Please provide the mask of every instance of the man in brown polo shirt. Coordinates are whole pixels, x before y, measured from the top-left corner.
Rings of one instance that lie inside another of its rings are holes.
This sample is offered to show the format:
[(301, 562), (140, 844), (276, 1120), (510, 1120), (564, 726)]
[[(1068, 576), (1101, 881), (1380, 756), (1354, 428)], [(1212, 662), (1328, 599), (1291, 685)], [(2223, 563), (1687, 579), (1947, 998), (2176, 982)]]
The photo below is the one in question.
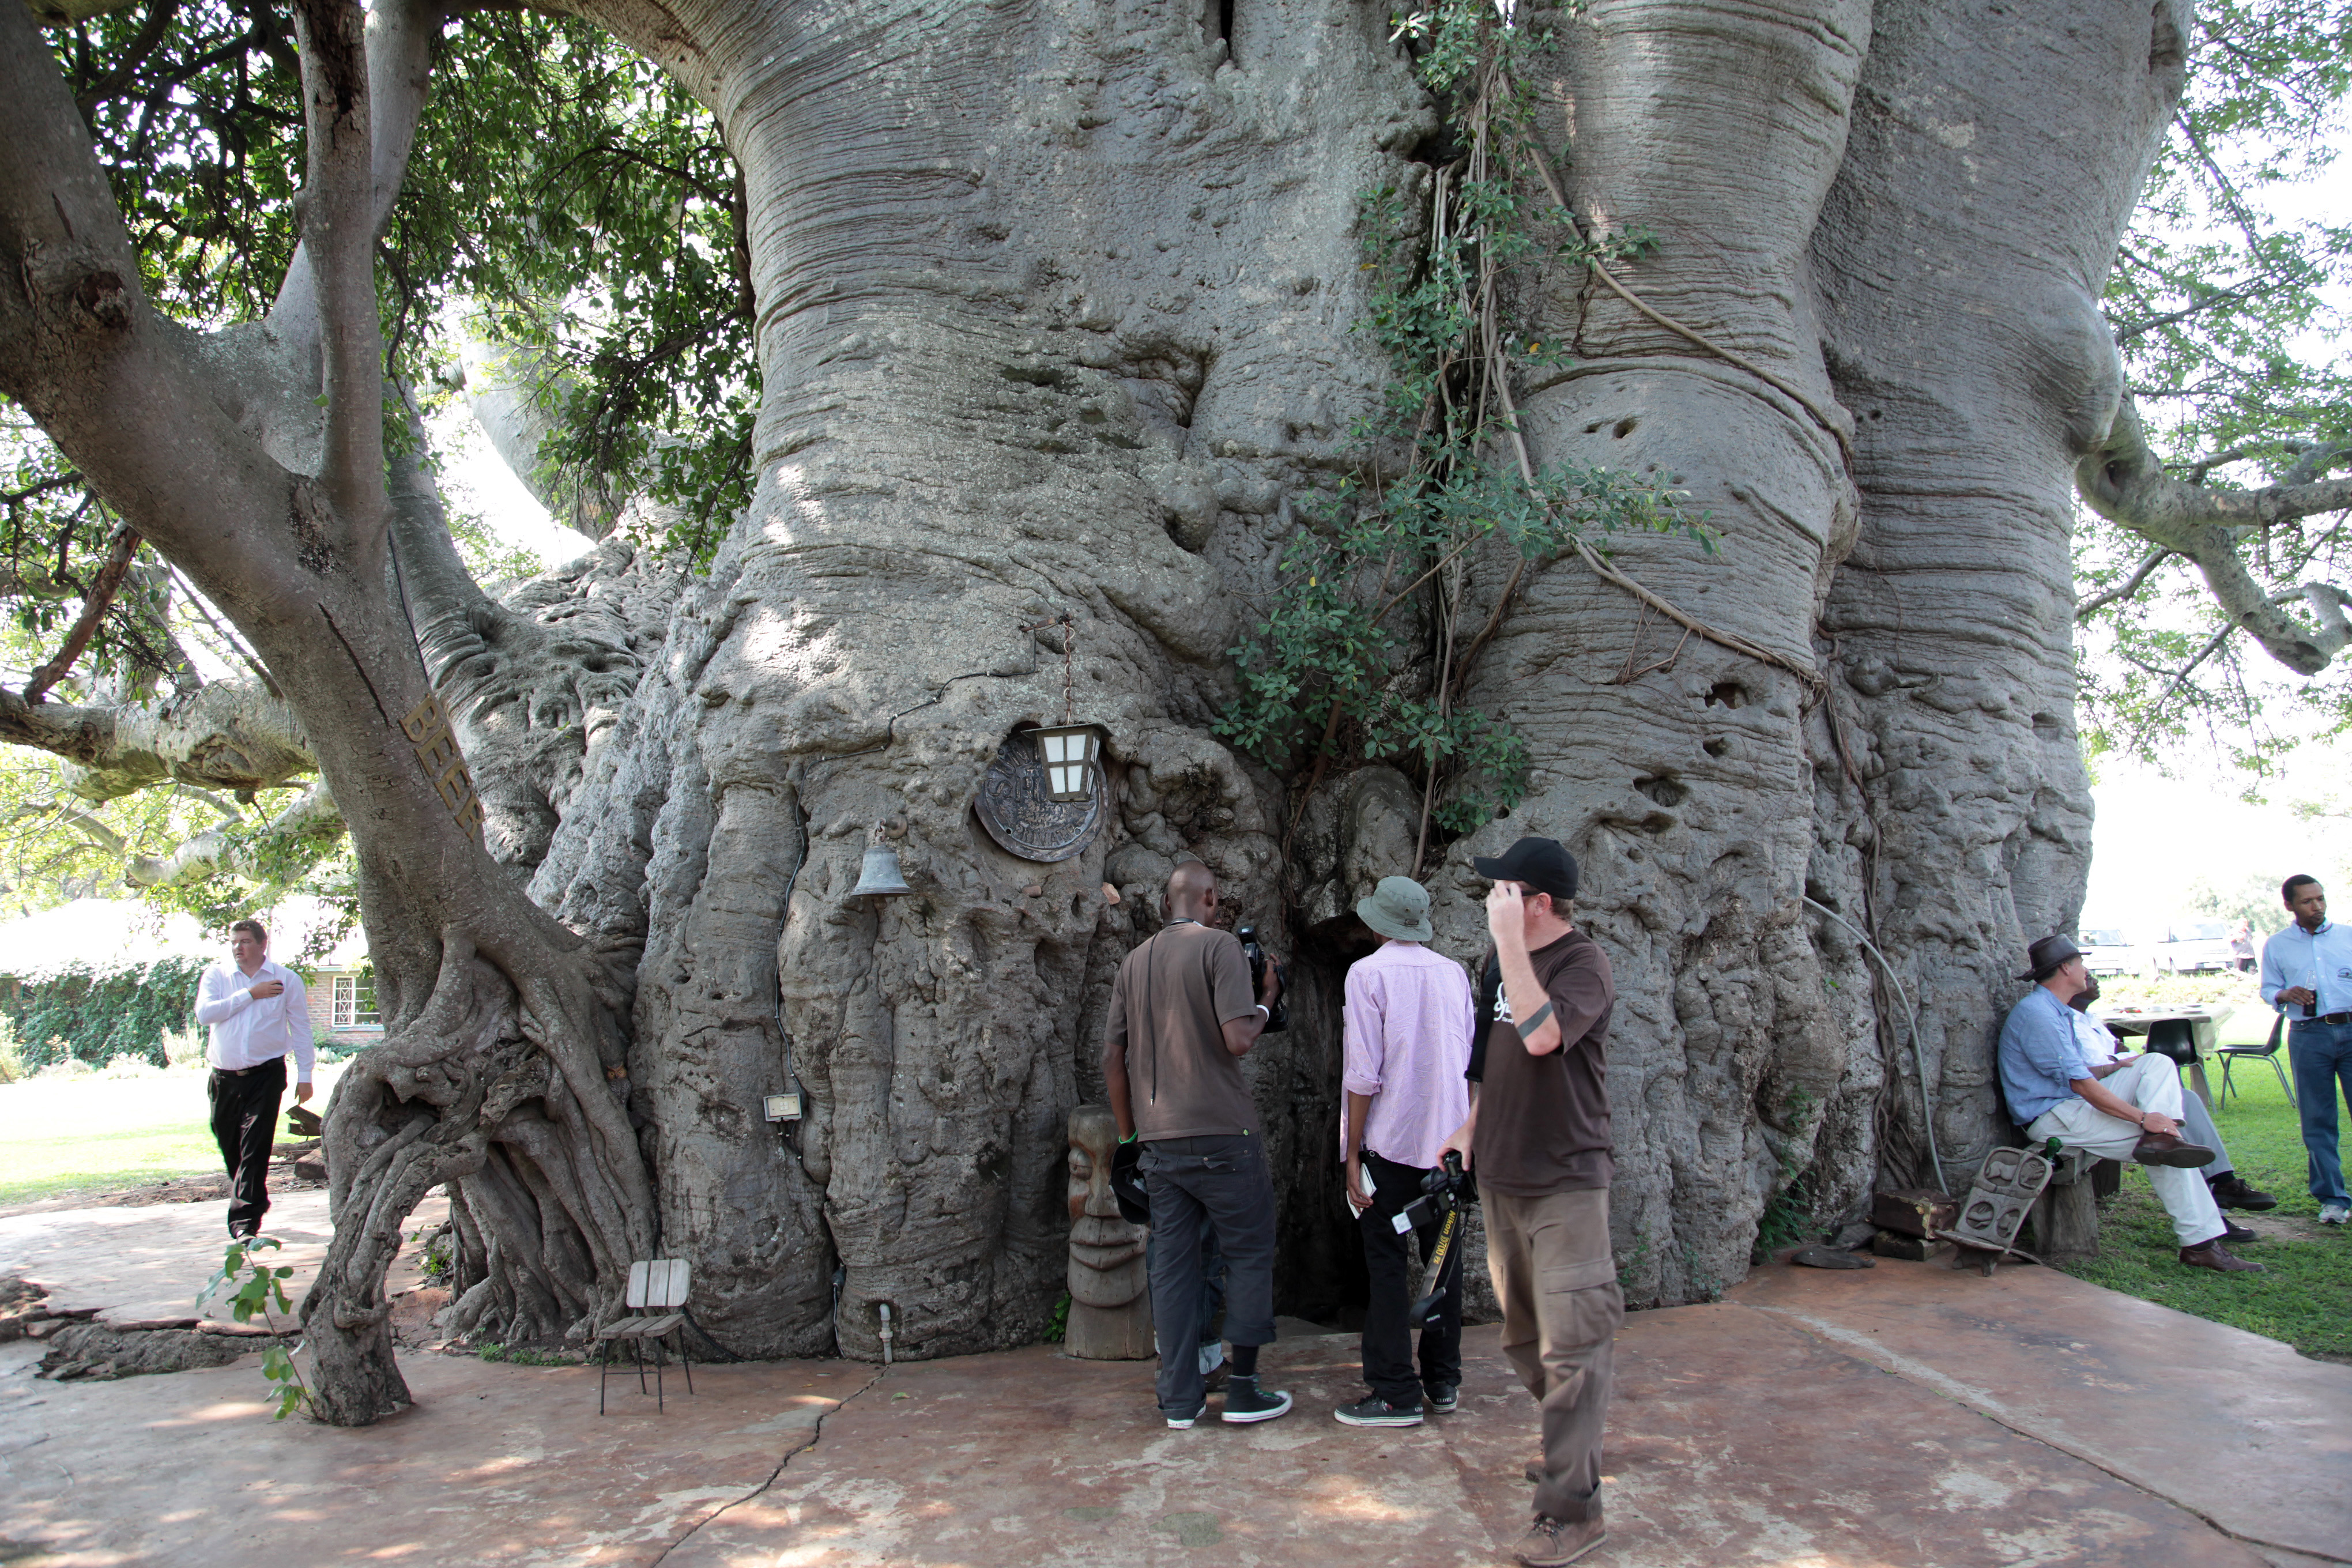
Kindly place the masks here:
[(1470, 1117), (1446, 1143), (1468, 1155), (1480, 1189), (1490, 1272), (1504, 1314), (1503, 1348), (1540, 1409), (1543, 1457), (1528, 1473), (1537, 1483), (1533, 1521), (1512, 1552), (1528, 1568), (1559, 1568), (1605, 1541), (1600, 1492), (1601, 1442), (1613, 1372), (1613, 1336), (1624, 1312), (1610, 1239), (1608, 1196), (1613, 1164), (1604, 1047), (1613, 1001), (1613, 982), (1606, 954), (1569, 920), (1580, 874), (1573, 858), (1555, 840), (1523, 837), (1500, 858), (1473, 859), (1478, 875), (1494, 879), (1486, 908), (1494, 947), (1480, 990), (1481, 1017), (1467, 1075), (1475, 1085)]
[(1108, 1094), (1124, 1142), (1139, 1139), (1152, 1233), (1149, 1268), (1154, 1322), (1161, 1351), (1158, 1402), (1170, 1428), (1191, 1428), (1205, 1410), (1204, 1377), (1199, 1363), (1202, 1226), (1212, 1226), (1227, 1262), (1224, 1338), (1234, 1348), (1222, 1418), (1231, 1424), (1277, 1418), (1292, 1407), (1288, 1393), (1259, 1389), (1257, 1349), (1275, 1339), (1272, 1279), (1276, 1241), (1275, 1203), (1259, 1118), (1237, 1062), (1259, 1038), (1281, 988), (1277, 964), (1267, 963), (1264, 995), (1253, 996), (1248, 962), (1234, 936), (1215, 927), (1220, 896), (1209, 867), (1195, 860), (1176, 866), (1164, 896), (1168, 924), (1122, 961), (1106, 1023), (1103, 1066)]

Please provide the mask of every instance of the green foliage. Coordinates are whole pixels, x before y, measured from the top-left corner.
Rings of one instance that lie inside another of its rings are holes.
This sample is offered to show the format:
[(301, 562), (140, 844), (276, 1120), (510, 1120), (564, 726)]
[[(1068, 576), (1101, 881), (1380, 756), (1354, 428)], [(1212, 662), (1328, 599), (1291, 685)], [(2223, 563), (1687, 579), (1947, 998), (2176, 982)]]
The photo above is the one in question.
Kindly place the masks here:
[(1043, 1337), (1046, 1343), (1062, 1343), (1066, 1336), (1068, 1317), (1072, 1301), (1072, 1296), (1066, 1291), (1058, 1298), (1047, 1321)]
[[(2352, 86), (2352, 4), (2345, 0), (2223, 0), (2197, 7), (2185, 97), (2110, 277), (2104, 303), (2152, 441), (2179, 478), (2255, 488), (2284, 479), (2316, 449), (2352, 441), (2352, 362), (2344, 354), (2346, 299), (2352, 294), (2352, 223), (2333, 194), (2343, 182), (2333, 165), (2347, 132), (2346, 93)], [(2294, 745), (2341, 731), (2352, 718), (2352, 685), (2333, 668), (2311, 681), (2295, 678), (2231, 629), (2196, 571), (2178, 557), (2160, 564), (2136, 595), (2097, 611), (2088, 620), (2081, 670), (2086, 745), (2154, 755), (2189, 741), (2211, 742), (2257, 784)], [(2330, 574), (2346, 543), (2346, 513), (2284, 522), (2248, 539), (2242, 552), (2259, 581), (2279, 594)], [(2084, 598), (2122, 585), (2149, 553), (2146, 541), (2083, 511), (2075, 531), (2077, 587)], [(2302, 478), (2323, 477), (2352, 452)]]
[(474, 1347), (478, 1359), (486, 1363), (503, 1363), (520, 1365), (548, 1367), (577, 1366), (583, 1364), (583, 1357), (542, 1351), (528, 1346), (509, 1346), (499, 1342), (485, 1342)]
[(2187, 912), (2210, 915), (2232, 921), (2248, 920), (2257, 941), (2283, 929), (2291, 918), (2279, 891), (2284, 877), (2249, 873), (2224, 886), (2201, 877), (2189, 882), (2181, 896)]
[(1478, 615), (1467, 602), (1468, 563), (1500, 556), (1537, 569), (1593, 537), (1622, 530), (1682, 533), (1711, 549), (1711, 541), (1672, 482), (1570, 464), (1522, 472), (1506, 377), (1564, 362), (1559, 348), (1509, 329), (1497, 285), (1507, 269), (1545, 254), (1577, 260), (1632, 254), (1648, 243), (1637, 234), (1585, 238), (1571, 215), (1526, 195), (1535, 144), (1532, 97), (1513, 74), (1541, 44), (1475, 0), (1444, 0), (1395, 23), (1397, 36), (1413, 40), (1422, 82), (1449, 100), (1448, 123), (1464, 153), (1422, 192), (1384, 185), (1361, 198), (1359, 229), (1371, 299), (1358, 327), (1380, 345), (1390, 363), (1380, 412), (1355, 428), (1356, 469), (1327, 491), (1294, 499), (1296, 530), (1280, 554), (1274, 594), (1234, 657), (1240, 689), (1218, 721), (1217, 732), (1274, 768), (1321, 770), (1339, 755), (1391, 764), (1425, 782), (1440, 829), (1464, 834), (1515, 806), (1528, 787), (1528, 749), (1504, 720), (1460, 703), (1472, 665), (1507, 602)]
[(163, 1039), (167, 1032), (192, 1029), (194, 990), (205, 965), (201, 959), (173, 957), (102, 973), (80, 966), (32, 977), (0, 975), (0, 1010), (20, 1040), (41, 1040), (39, 1047), (20, 1047), (25, 1068), (35, 1070), (69, 1059), (94, 1066), (128, 1054), (159, 1068), (169, 1064)]
[(1751, 1249), (1751, 1264), (1761, 1264), (1775, 1251), (1818, 1239), (1823, 1226), (1815, 1211), (1817, 1194), (1812, 1173), (1795, 1134), (1811, 1131), (1815, 1121), (1813, 1097), (1801, 1087), (1792, 1087), (1785, 1097), (1779, 1122), (1784, 1131), (1778, 1152), (1778, 1170), (1773, 1189), (1759, 1217), (1759, 1229)]
[(26, 1076), (27, 1068), (23, 1056), (14, 1019), (4, 1011), (0, 1011), (0, 1085), (16, 1083)]
[[(294, 1273), (291, 1266), (264, 1264), (257, 1254), (281, 1247), (276, 1237), (258, 1236), (228, 1244), (222, 1265), (195, 1300), (198, 1310), (224, 1291), (236, 1321), (245, 1324), (259, 1315), (273, 1332), (290, 1333), (292, 1311), (283, 1282)], [(313, 1397), (282, 1338), (265, 1352), (263, 1373), (274, 1387), (276, 1408), (272, 1419), (280, 1420), (310, 1405)], [(289, 1320), (284, 1330), (278, 1325), (281, 1315)]]

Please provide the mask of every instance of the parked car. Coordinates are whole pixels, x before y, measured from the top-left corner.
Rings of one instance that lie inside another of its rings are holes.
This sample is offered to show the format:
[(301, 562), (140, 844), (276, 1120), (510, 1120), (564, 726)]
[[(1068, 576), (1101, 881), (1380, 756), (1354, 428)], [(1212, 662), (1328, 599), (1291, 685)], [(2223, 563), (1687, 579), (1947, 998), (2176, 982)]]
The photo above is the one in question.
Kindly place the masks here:
[(2224, 972), (2234, 970), (2236, 961), (2230, 940), (2231, 922), (2218, 920), (2175, 921), (2166, 926), (2150, 948), (2155, 968), (2161, 973), (2175, 973), (2207, 970)]
[(2138, 944), (2131, 941), (2127, 932), (2119, 928), (2084, 929), (2081, 934), (2081, 947), (2087, 968), (2094, 974), (2146, 973), (2149, 967), (2148, 959)]

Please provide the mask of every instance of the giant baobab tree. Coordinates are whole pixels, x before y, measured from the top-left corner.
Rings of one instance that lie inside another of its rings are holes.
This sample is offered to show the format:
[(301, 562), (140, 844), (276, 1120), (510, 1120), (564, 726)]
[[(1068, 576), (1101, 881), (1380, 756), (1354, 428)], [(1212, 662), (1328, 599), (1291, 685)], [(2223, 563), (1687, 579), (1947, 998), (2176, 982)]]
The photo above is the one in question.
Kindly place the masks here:
[[(466, 60), (461, 4), (299, 0), (289, 8), (307, 148), (281, 288), (253, 319), (189, 324), (164, 312), (35, 11), (0, 2), (0, 381), (108, 506), (234, 624), (276, 689), (165, 732), (95, 707), (0, 696), (0, 732), (121, 781), (320, 782), (289, 827), (348, 829), (388, 1039), (351, 1068), (328, 1116), (336, 1241), (305, 1308), (325, 1418), (361, 1423), (403, 1403), (382, 1282), (410, 1207), (446, 1183), (460, 1243), (455, 1330), (560, 1338), (611, 1314), (631, 1258), (690, 1258), (698, 1321), (744, 1354), (875, 1353), (876, 1302), (893, 1304), (906, 1354), (980, 1350), (1034, 1338), (1061, 1287), (1064, 1119), (1090, 1092), (1103, 993), (1178, 854), (1198, 854), (1296, 967), (1295, 1026), (1249, 1060), (1284, 1185), (1295, 1300), (1327, 1300), (1346, 1263), (1332, 1147), (1344, 911), (1377, 877), (1418, 868), (1439, 893), (1444, 943), (1467, 958), (1482, 940), (1469, 858), (1528, 832), (1567, 840), (1587, 866), (1580, 913), (1616, 964), (1617, 1235), (1634, 1300), (1690, 1300), (1740, 1275), (1768, 1203), (1797, 1187), (1829, 1219), (1885, 1179), (1953, 1181), (2004, 1131), (1989, 1044), (2025, 940), (2072, 922), (2088, 860), (2088, 795), (2075, 734), (2068, 529), (2078, 469), (2097, 505), (2172, 529), (2234, 499), (2151, 485), (2098, 297), (2182, 83), (2187, 6), (2118, 0), (2048, 15), (1935, 0), (1706, 9), (1621, 0), (1507, 16), (1453, 3), (1409, 18), (1348, 0), (836, 5), (785, 0), (583, 0), (563, 9), (643, 55), (703, 107), (732, 155), (756, 408), (706, 565), (608, 541), (588, 563), (496, 600), (465, 572), (386, 351), (377, 243), (414, 169), (435, 81)], [(1017, 731), (1070, 712), (1106, 735), (1094, 826), (1062, 859), (1014, 855), (974, 815), (983, 780)], [(911, 894), (853, 897), (866, 848), (894, 848)], [(807, 1114), (780, 1132), (761, 1100), (797, 1085)], [(1353, 667), (1303, 630), (1349, 629)]]

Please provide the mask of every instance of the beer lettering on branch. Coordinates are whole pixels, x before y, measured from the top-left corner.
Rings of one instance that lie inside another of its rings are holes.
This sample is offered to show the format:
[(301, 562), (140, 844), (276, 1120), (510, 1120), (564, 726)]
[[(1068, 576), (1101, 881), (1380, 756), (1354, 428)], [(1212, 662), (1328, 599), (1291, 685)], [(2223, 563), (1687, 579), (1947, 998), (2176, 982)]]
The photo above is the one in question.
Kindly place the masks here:
[(402, 719), (402, 727), (427, 776), (433, 780), (443, 802), (459, 826), (478, 837), (486, 815), (445, 710), (436, 696), (428, 695)]

